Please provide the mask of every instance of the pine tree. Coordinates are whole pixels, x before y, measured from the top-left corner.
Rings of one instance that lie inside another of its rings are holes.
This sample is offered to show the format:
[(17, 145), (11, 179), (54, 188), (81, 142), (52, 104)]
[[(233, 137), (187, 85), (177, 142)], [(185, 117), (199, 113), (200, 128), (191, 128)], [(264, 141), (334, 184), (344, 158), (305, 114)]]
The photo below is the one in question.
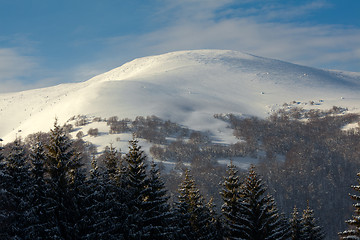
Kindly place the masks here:
[(79, 177), (78, 170), (81, 166), (79, 155), (74, 150), (72, 146), (72, 142), (63, 129), (55, 121), (54, 127), (51, 131), (49, 144), (46, 146), (47, 150), (46, 161), (46, 171), (50, 177), (49, 182), (51, 189), (51, 195), (53, 203), (54, 214), (61, 238), (66, 239), (79, 239), (79, 231), (77, 223), (80, 217), (80, 213), (78, 207), (74, 201), (74, 192), (69, 185), (75, 183), (77, 177)]
[(2, 161), (4, 157), (2, 151), (3, 151), (2, 142), (3, 141), (0, 137), (0, 163)]
[(1, 167), (1, 179), (0, 187), (1, 185), (0, 194), (0, 232), (2, 239), (29, 239), (27, 235), (26, 230), (31, 224), (29, 217), (31, 210), (31, 186), (29, 170), (29, 166), (26, 161), (27, 158), (24, 147), (20, 139), (16, 139), (10, 146), (10, 150)]
[[(339, 233), (341, 239), (360, 239), (360, 196), (355, 194), (351, 194), (350, 196), (352, 200), (356, 201), (353, 205), (354, 209), (355, 207), (354, 214), (351, 219), (345, 222), (349, 225), (349, 229)], [(353, 185), (354, 186), (351, 186), (355, 191), (360, 192), (360, 185)], [(360, 184), (360, 173), (357, 173), (358, 178), (357, 180), (359, 184)]]
[(310, 209), (309, 204), (307, 204), (307, 208), (303, 211), (303, 215), (301, 221), (302, 227), (303, 225), (302, 232), (302, 239), (307, 240), (321, 240), (325, 238), (325, 234), (322, 231), (321, 227), (318, 225), (316, 220), (312, 209)]
[(176, 202), (175, 211), (178, 219), (177, 222), (180, 229), (177, 235), (177, 239), (213, 239), (212, 232), (215, 228), (212, 221), (211, 210), (204, 205), (204, 200), (198, 189), (195, 185), (195, 182), (193, 178), (190, 174), (189, 170), (185, 170), (185, 177), (179, 188), (178, 202)]
[(103, 190), (101, 182), (99, 170), (95, 156), (94, 155), (91, 164), (92, 167), (90, 171), (90, 178), (86, 182), (87, 187), (84, 196), (83, 207), (85, 211), (80, 223), (83, 227), (83, 234), (82, 239), (90, 240), (91, 239), (101, 239), (100, 234), (103, 230), (99, 223), (102, 221), (102, 216), (98, 213), (101, 211), (103, 200), (101, 197)]
[(124, 158), (124, 159), (127, 164), (127, 188), (129, 192), (129, 200), (128, 204), (131, 214), (129, 214), (128, 219), (130, 226), (128, 234), (125, 238), (132, 239), (143, 239), (143, 234), (144, 223), (142, 217), (142, 215), (145, 210), (145, 202), (148, 197), (149, 191), (148, 187), (149, 181), (146, 170), (147, 167), (146, 162), (146, 156), (139, 145), (137, 140), (133, 139), (134, 140), (129, 141), (129, 151)]
[(80, 159), (78, 157), (72, 146), (72, 142), (63, 129), (58, 125), (56, 120), (54, 125), (54, 129), (51, 129), (50, 139), (50, 143), (46, 146), (47, 150), (46, 163), (47, 171), (51, 178), (55, 188), (66, 188), (71, 181), (71, 173), (81, 167)]
[(168, 201), (169, 197), (167, 195), (166, 197), (167, 191), (164, 183), (161, 179), (159, 170), (154, 162), (152, 162), (150, 171), (149, 175), (148, 194), (147, 198), (144, 201), (144, 207), (142, 216), (143, 222), (143, 232), (144, 239), (165, 239), (172, 239), (172, 234), (173, 230), (171, 226), (174, 222), (174, 218), (169, 206)]
[(106, 149), (104, 154), (105, 172), (99, 172), (99, 177), (95, 179), (98, 183), (100, 181), (98, 193), (102, 193), (98, 197), (103, 200), (96, 201), (101, 203), (96, 205), (100, 208), (98, 220), (99, 227), (98, 227), (101, 238), (110, 238), (123, 239), (128, 237), (135, 227), (137, 227), (133, 216), (137, 214), (131, 207), (134, 202), (134, 199), (129, 187), (128, 169), (124, 165), (124, 160), (117, 150), (111, 146)]
[(294, 240), (302, 240), (303, 238), (303, 226), (301, 222), (301, 218), (299, 218), (299, 213), (296, 207), (295, 206), (292, 213), (292, 217), (289, 220), (290, 225), (291, 239)]
[(196, 220), (196, 216), (198, 209), (200, 196), (199, 191), (195, 186), (194, 180), (190, 175), (188, 169), (185, 172), (185, 177), (178, 190), (179, 193), (178, 198), (178, 202), (175, 202), (175, 213), (176, 213), (178, 229), (176, 235), (176, 239), (196, 239), (197, 234), (196, 232), (197, 230), (195, 225), (194, 220)]
[(85, 215), (87, 210), (85, 206), (85, 202), (86, 196), (88, 192), (88, 186), (86, 183), (86, 179), (83, 168), (76, 168), (70, 172), (70, 179), (68, 197), (70, 200), (70, 206), (68, 210), (68, 214), (73, 217), (70, 222), (73, 224), (74, 237), (79, 238), (83, 236), (87, 233), (87, 225), (83, 223), (82, 219)]
[(128, 169), (129, 187), (132, 191), (137, 201), (140, 205), (136, 206), (141, 210), (141, 205), (147, 195), (144, 191), (147, 191), (148, 181), (146, 170), (147, 166), (146, 161), (146, 157), (140, 146), (138, 146), (138, 141), (134, 139), (129, 142), (130, 143), (129, 150), (125, 157), (125, 161), (127, 162)]
[(216, 209), (216, 205), (213, 203), (214, 199), (212, 197), (206, 205), (207, 208), (209, 212), (209, 226), (211, 234), (211, 235), (210, 239), (219, 240), (223, 240), (225, 235), (224, 228), (221, 218), (221, 215), (218, 214), (215, 209)]
[(3, 152), (3, 148), (0, 144), (0, 239), (11, 239), (11, 223), (9, 219), (11, 219), (13, 215), (13, 210), (9, 209), (7, 205), (8, 203), (12, 201), (12, 197), (10, 192), (9, 191), (10, 186), (11, 188), (12, 179), (7, 170), (7, 163), (4, 157)]
[(279, 214), (273, 198), (269, 195), (265, 195), (266, 189), (263, 185), (261, 179), (257, 175), (253, 166), (249, 170), (248, 176), (245, 181), (242, 189), (243, 199), (242, 203), (245, 210), (242, 216), (244, 219), (244, 223), (248, 223), (242, 228), (245, 234), (242, 239), (256, 240), (261, 239), (271, 240), (288, 239), (289, 235), (289, 228), (287, 222), (282, 215)]
[(108, 176), (109, 174), (109, 178), (115, 180), (118, 169), (118, 163), (119, 158), (118, 153), (115, 148), (111, 145), (105, 149), (104, 156), (104, 161), (107, 171)]
[(83, 225), (87, 226), (83, 239), (124, 239), (125, 233), (129, 227), (126, 222), (126, 218), (130, 214), (125, 203), (127, 201), (122, 198), (126, 193), (124, 189), (119, 188), (114, 180), (109, 178), (108, 169), (104, 172), (99, 170), (95, 156), (92, 161), (92, 168), (90, 172), (90, 177), (86, 182), (87, 188), (84, 201), (84, 205), (85, 211), (82, 219)]
[(243, 229), (246, 225), (247, 221), (241, 216), (244, 211), (242, 203), (242, 197), (240, 194), (241, 184), (239, 179), (238, 172), (235, 165), (234, 166), (232, 162), (228, 167), (227, 172), (228, 176), (224, 179), (223, 188), (220, 194), (221, 194), (224, 203), (223, 204), (221, 209), (224, 217), (224, 224), (225, 236), (229, 239), (238, 239), (242, 237), (243, 233)]
[(50, 195), (50, 190), (49, 186), (46, 182), (44, 174), (45, 174), (45, 167), (46, 157), (45, 150), (40, 139), (37, 139), (37, 142), (31, 147), (29, 157), (32, 167), (30, 171), (32, 180), (31, 184), (32, 186), (32, 193), (31, 197), (32, 211), (30, 215), (31, 217), (31, 226), (26, 231), (28, 235), (31, 239), (45, 239), (54, 238), (54, 236), (59, 236), (59, 232), (56, 223), (52, 209), (52, 203)]

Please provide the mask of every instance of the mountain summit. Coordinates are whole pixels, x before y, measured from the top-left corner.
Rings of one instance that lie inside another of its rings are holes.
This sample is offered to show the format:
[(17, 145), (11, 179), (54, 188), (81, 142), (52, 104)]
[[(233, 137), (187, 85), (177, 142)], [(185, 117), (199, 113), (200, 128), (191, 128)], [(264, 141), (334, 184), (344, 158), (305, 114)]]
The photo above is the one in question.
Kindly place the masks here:
[(97, 76), (85, 82), (59, 85), (52, 87), (15, 93), (0, 94), (0, 135), (6, 141), (12, 141), (16, 134), (25, 135), (39, 131), (49, 131), (56, 116), (61, 124), (73, 116), (80, 115), (104, 117), (117, 116), (121, 118), (154, 115), (197, 129), (211, 129), (217, 124), (212, 115), (220, 113), (230, 113), (250, 115), (264, 117), (284, 103), (293, 102), (305, 106), (312, 101), (319, 107), (330, 107), (334, 105), (346, 107), (357, 112), (360, 101), (358, 94), (360, 87), (360, 73), (351, 73), (336, 71), (322, 70), (290, 63), (227, 50), (195, 50), (193, 51), (181, 51), (136, 59), (110, 71)]

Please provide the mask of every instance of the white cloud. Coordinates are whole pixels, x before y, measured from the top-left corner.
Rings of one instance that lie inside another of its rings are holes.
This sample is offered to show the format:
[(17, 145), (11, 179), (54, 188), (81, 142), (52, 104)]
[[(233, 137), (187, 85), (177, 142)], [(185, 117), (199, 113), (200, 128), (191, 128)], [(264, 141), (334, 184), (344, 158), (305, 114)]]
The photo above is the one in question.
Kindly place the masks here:
[[(245, 17), (236, 16), (224, 18), (218, 18), (216, 14), (235, 1), (187, 0), (182, 2), (166, 1), (164, 8), (169, 11), (172, 18), (167, 27), (139, 36), (132, 36), (107, 39), (110, 55), (131, 52), (135, 57), (187, 49), (212, 48), (238, 50), (262, 56), (289, 61), (310, 66), (325, 68), (352, 69), (354, 72), (356, 68), (360, 69), (358, 59), (358, 50), (360, 35), (360, 28), (350, 28), (340, 25), (313, 25), (296, 21), (270, 21), (264, 22), (264, 17), (260, 13)], [(297, 9), (303, 14), (329, 6), (325, 1), (312, 1), (303, 5), (293, 6), (280, 5), (267, 7), (266, 13), (269, 19), (284, 14), (288, 9), (288, 19)], [(299, 17), (297, 12), (295, 17)]]
[(254, 16), (258, 19), (269, 21), (280, 20), (290, 20), (294, 19), (301, 18), (306, 15), (321, 9), (328, 8), (332, 7), (332, 4), (323, 0), (317, 0), (313, 1), (298, 1), (295, 6), (293, 1), (291, 4), (290, 2), (278, 1), (279, 2), (269, 1), (258, 1), (257, 7), (249, 9), (240, 8), (240, 11), (250, 16)]
[(174, 22), (191, 19), (197, 21), (209, 19), (215, 17), (216, 13), (214, 11), (235, 1), (233, 0), (185, 0), (179, 1), (167, 0), (163, 0), (163, 7), (157, 11), (157, 17), (162, 16), (167, 21)]
[(31, 69), (35, 65), (33, 61), (30, 57), (22, 56), (21, 55), (17, 53), (15, 49), (7, 48), (3, 48), (1, 49), (0, 50), (0, 78), (3, 79), (15, 78), (23, 75), (27, 73), (29, 69)]
[(33, 57), (25, 56), (19, 54), (17, 50), (12, 48), (0, 48), (0, 82), (1, 84), (0, 88), (0, 92), (4, 92), (13, 91), (26, 88), (25, 84), (20, 80), (24, 77), (26, 77), (32, 74), (34, 68), (37, 66), (36, 61)]
[(66, 77), (70, 76), (66, 73), (62, 75), (60, 70), (52, 71), (41, 66), (39, 59), (33, 56), (29, 56), (22, 54), (21, 55), (22, 51), (16, 48), (0, 48), (0, 93), (13, 92), (50, 86), (61, 83)]

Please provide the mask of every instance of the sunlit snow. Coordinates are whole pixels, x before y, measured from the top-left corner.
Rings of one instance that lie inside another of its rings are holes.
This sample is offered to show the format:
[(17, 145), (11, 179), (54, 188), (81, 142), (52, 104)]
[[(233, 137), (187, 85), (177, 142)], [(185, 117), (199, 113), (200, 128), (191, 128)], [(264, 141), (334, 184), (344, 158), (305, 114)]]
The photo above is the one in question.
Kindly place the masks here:
[[(225, 123), (214, 118), (213, 114), (228, 113), (265, 117), (285, 103), (293, 102), (302, 107), (315, 108), (330, 108), (335, 105), (349, 108), (350, 111), (359, 112), (360, 100), (360, 73), (349, 73), (331, 70), (322, 70), (255, 56), (234, 51), (220, 50), (196, 50), (192, 51), (182, 51), (136, 59), (120, 67), (81, 83), (64, 84), (53, 87), (14, 93), (0, 94), (0, 135), (5, 142), (13, 141), (16, 136), (23, 136), (40, 131), (48, 132), (57, 117), (61, 125), (73, 116), (82, 115), (105, 118), (117, 115), (120, 119), (128, 117), (133, 119), (137, 116), (155, 115), (165, 120), (170, 120), (197, 130), (208, 130), (212, 132), (217, 142), (230, 143), (235, 141)], [(117, 140), (106, 138), (106, 145)], [(91, 141), (100, 141), (101, 138), (95, 138)]]

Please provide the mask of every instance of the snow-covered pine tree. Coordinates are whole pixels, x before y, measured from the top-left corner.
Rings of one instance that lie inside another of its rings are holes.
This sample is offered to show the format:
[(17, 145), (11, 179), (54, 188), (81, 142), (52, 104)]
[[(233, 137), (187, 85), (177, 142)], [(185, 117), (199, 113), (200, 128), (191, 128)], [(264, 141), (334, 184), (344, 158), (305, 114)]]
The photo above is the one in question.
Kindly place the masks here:
[(147, 167), (146, 160), (146, 156), (138, 144), (138, 140), (132, 139), (134, 140), (129, 141), (130, 146), (129, 147), (129, 151), (126, 155), (124, 159), (127, 162), (128, 170), (127, 172), (129, 180), (129, 187), (136, 192), (134, 193), (139, 200), (139, 203), (142, 203), (144, 199), (147, 195), (143, 194), (146, 189), (147, 191), (148, 181), (146, 169)]
[(71, 140), (67, 135), (63, 128), (58, 125), (56, 120), (54, 126), (51, 130), (50, 137), (50, 141), (48, 145), (46, 145), (47, 151), (45, 164), (47, 173), (51, 177), (48, 181), (51, 187), (51, 195), (53, 203), (54, 213), (60, 234), (61, 238), (66, 239), (79, 239), (79, 231), (77, 223), (79, 220), (80, 214), (74, 201), (74, 191), (71, 191), (70, 184), (75, 181), (76, 171), (82, 166), (78, 155), (73, 149)]
[(165, 185), (160, 176), (159, 170), (154, 162), (151, 163), (151, 168), (149, 173), (148, 194), (144, 202), (142, 217), (143, 227), (143, 239), (149, 239), (147, 240), (155, 239), (164, 240), (169, 239), (173, 239), (172, 235), (174, 231), (173, 226), (175, 220), (174, 215), (171, 211), (170, 206), (168, 202), (169, 198), (166, 194), (167, 194), (167, 190), (165, 189)]
[(213, 239), (213, 232), (215, 228), (213, 223), (210, 209), (205, 205), (203, 197), (200, 193), (198, 188), (195, 186), (195, 182), (193, 178), (190, 174), (189, 170), (185, 170), (185, 177), (178, 190), (179, 194), (178, 198), (178, 202), (175, 203), (175, 212), (179, 229), (176, 236), (176, 239), (192, 239), (196, 240), (203, 239)]
[[(84, 214), (79, 224), (83, 225), (83, 234), (82, 239), (86, 240), (95, 239), (101, 239), (99, 232), (101, 232), (99, 224), (102, 220), (99, 213), (103, 203), (103, 199), (101, 198), (102, 194), (102, 182), (101, 182), (99, 170), (95, 156), (93, 156), (91, 165), (92, 167), (90, 170), (90, 178), (86, 182), (87, 187), (85, 191), (84, 198)], [(109, 237), (106, 239), (110, 239)]]
[(31, 145), (30, 151), (29, 158), (32, 165), (31, 172), (32, 178), (34, 179), (34, 183), (39, 187), (41, 187), (46, 184), (45, 183), (44, 175), (45, 171), (45, 166), (46, 156), (44, 147), (42, 142), (38, 140), (32, 147)]
[(255, 167), (251, 165), (247, 178), (246, 178), (242, 188), (241, 194), (243, 194), (243, 200), (241, 204), (243, 204), (245, 210), (241, 216), (245, 219), (241, 222), (248, 223), (242, 227), (245, 234), (241, 239), (256, 240), (260, 239), (269, 240), (275, 240), (288, 239), (290, 234), (288, 223), (282, 215), (278, 211), (275, 205), (274, 199), (270, 195), (266, 195), (266, 188), (263, 184), (262, 181), (255, 172)]
[(11, 200), (11, 193), (7, 190), (10, 188), (12, 179), (11, 178), (11, 177), (8, 173), (6, 168), (7, 163), (4, 157), (3, 152), (3, 148), (0, 144), (0, 239), (11, 239), (11, 223), (9, 220), (13, 215), (13, 214), (12, 210), (8, 209), (7, 204), (12, 201)]
[(210, 218), (209, 225), (210, 230), (211, 234), (211, 239), (218, 240), (223, 240), (225, 235), (224, 233), (224, 229), (223, 224), (221, 219), (221, 215), (218, 214), (215, 209), (216, 209), (216, 206), (213, 201), (215, 200), (212, 197), (206, 205), (207, 209), (208, 209)]
[(115, 180), (115, 177), (117, 173), (118, 167), (119, 158), (117, 150), (110, 144), (110, 147), (106, 147), (105, 151), (104, 152), (104, 159), (103, 161), (105, 165), (107, 172), (108, 175), (110, 179)]
[(235, 165), (231, 162), (227, 169), (227, 175), (224, 179), (222, 191), (220, 193), (223, 200), (223, 204), (221, 209), (224, 217), (224, 226), (225, 236), (229, 239), (239, 239), (243, 236), (244, 232), (244, 228), (247, 224), (247, 220), (241, 216), (244, 211), (242, 203), (242, 196), (240, 196), (240, 192), (241, 184), (239, 179), (238, 172)]
[(320, 226), (318, 224), (314, 216), (313, 210), (309, 208), (309, 203), (307, 203), (307, 207), (303, 212), (301, 223), (303, 227), (302, 230), (302, 239), (305, 240), (320, 240), (325, 239), (325, 235), (322, 230)]
[(116, 171), (115, 180), (116, 184), (118, 187), (127, 191), (130, 189), (128, 189), (129, 183), (129, 179), (128, 172), (129, 170), (127, 161), (122, 158), (123, 157), (119, 155), (118, 158), (117, 173)]
[(147, 166), (146, 161), (146, 156), (139, 145), (137, 140), (133, 139), (134, 140), (129, 141), (129, 151), (124, 158), (124, 159), (127, 164), (128, 187), (129, 193), (129, 200), (128, 204), (130, 212), (128, 219), (130, 226), (128, 236), (125, 236), (125, 238), (130, 239), (135, 239), (139, 240), (144, 238), (143, 233), (144, 224), (143, 220), (142, 215), (145, 209), (145, 202), (148, 197), (149, 193), (149, 181), (146, 170)]
[(302, 240), (303, 238), (303, 234), (302, 229), (303, 231), (303, 226), (301, 222), (301, 218), (299, 217), (299, 213), (297, 208), (295, 206), (291, 215), (293, 216), (289, 219), (290, 226), (291, 238), (293, 240)]
[[(88, 192), (88, 186), (86, 183), (86, 177), (83, 168), (77, 167), (79, 168), (72, 169), (69, 174), (69, 197), (71, 202), (69, 210), (69, 214), (73, 218), (69, 221), (75, 225), (73, 227), (75, 232), (74, 236), (80, 237), (84, 236), (87, 232), (87, 225), (83, 223), (82, 219), (85, 215), (87, 210), (85, 206), (86, 196)], [(78, 154), (76, 158), (79, 162), (78, 157), (79, 155)]]
[(54, 216), (50, 194), (50, 186), (46, 183), (44, 174), (45, 172), (45, 167), (46, 157), (45, 150), (41, 141), (38, 138), (37, 141), (31, 146), (29, 155), (29, 159), (32, 166), (31, 170), (32, 186), (32, 195), (31, 197), (32, 211), (30, 215), (31, 217), (31, 225), (26, 231), (30, 239), (49, 239), (55, 236), (59, 237), (59, 230), (56, 223)]
[(31, 210), (31, 201), (30, 201), (32, 193), (30, 177), (29, 166), (27, 162), (27, 158), (24, 147), (20, 139), (16, 139), (9, 147), (9, 152), (5, 158), (5, 163), (2, 167), (0, 188), (0, 236), (4, 239), (28, 239), (26, 230), (31, 224), (31, 220), (29, 217)]
[(114, 180), (109, 178), (108, 171), (100, 171), (98, 167), (95, 156), (92, 161), (92, 168), (90, 172), (90, 177), (86, 182), (87, 187), (84, 202), (85, 211), (82, 220), (82, 224), (87, 226), (85, 233), (82, 238), (87, 240), (94, 239), (108, 239), (112, 240), (119, 239), (124, 239), (124, 232), (127, 232), (128, 226), (126, 223), (126, 218), (129, 213), (127, 206), (122, 198), (125, 194), (123, 189), (119, 189)]
[(129, 178), (127, 173), (128, 171), (124, 164), (126, 161), (117, 150), (111, 146), (107, 147), (103, 156), (103, 160), (105, 167), (105, 171), (98, 172), (99, 176), (93, 180), (100, 181), (99, 189), (98, 192), (103, 193), (99, 195), (100, 199), (96, 204), (100, 209), (99, 213), (101, 216), (97, 217), (98, 223), (101, 227), (98, 227), (101, 238), (115, 237), (117, 239), (123, 239), (128, 237), (133, 230), (137, 226), (134, 222), (134, 216), (138, 216), (136, 212), (130, 210), (130, 208), (133, 203), (133, 196), (129, 186)]
[(197, 234), (196, 232), (197, 230), (193, 227), (194, 223), (194, 219), (196, 219), (194, 211), (196, 211), (198, 206), (197, 202), (198, 202), (200, 197), (199, 190), (195, 186), (194, 180), (187, 169), (185, 172), (185, 177), (183, 181), (180, 185), (178, 191), (179, 193), (177, 202), (175, 202), (175, 208), (176, 220), (178, 228), (176, 234), (176, 239), (196, 239)]
[(3, 151), (2, 142), (3, 141), (0, 137), (0, 163), (2, 161), (4, 157), (2, 151)]
[[(350, 194), (351, 199), (355, 201), (353, 205), (354, 209), (354, 214), (351, 219), (345, 222), (349, 225), (349, 229), (339, 233), (339, 236), (343, 239), (347, 239), (345, 240), (352, 239), (360, 239), (360, 196), (355, 194)], [(358, 192), (360, 192), (360, 173), (357, 173), (357, 180), (359, 184), (351, 186), (352, 189)]]

